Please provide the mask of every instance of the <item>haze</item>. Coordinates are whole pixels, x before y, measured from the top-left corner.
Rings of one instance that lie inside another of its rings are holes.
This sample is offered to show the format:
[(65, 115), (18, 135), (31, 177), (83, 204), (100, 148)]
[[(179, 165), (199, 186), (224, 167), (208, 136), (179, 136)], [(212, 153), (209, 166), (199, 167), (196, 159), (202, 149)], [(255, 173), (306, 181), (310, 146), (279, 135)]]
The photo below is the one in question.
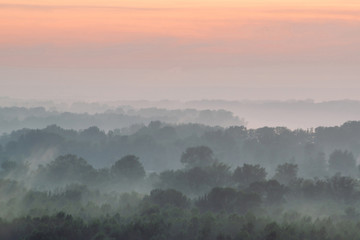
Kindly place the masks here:
[(304, 239), (339, 240), (360, 239), (360, 205), (360, 4), (359, 0), (112, 0), (0, 0), (0, 239), (70, 239), (85, 240), (118, 239), (162, 240), (166, 239), (209, 240), (247, 240)]
[(97, 101), (112, 100), (162, 99), (183, 100), (210, 99), (243, 100), (275, 99), (279, 100), (312, 98), (317, 101), (340, 99), (359, 99), (360, 51), (360, 5), (357, 1), (202, 1), (136, 1), (47, 1), (0, 1), (0, 95), (25, 99), (64, 99)]

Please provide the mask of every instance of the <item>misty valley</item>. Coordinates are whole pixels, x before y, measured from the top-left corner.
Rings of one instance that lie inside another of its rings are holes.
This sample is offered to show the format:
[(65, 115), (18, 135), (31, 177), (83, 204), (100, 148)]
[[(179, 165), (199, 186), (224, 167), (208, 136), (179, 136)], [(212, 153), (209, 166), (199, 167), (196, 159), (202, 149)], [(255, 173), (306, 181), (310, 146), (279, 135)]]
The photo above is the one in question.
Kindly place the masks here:
[[(0, 108), (3, 127), (0, 142), (0, 239), (99, 239), (153, 240), (178, 239), (251, 240), (360, 239), (360, 164), (360, 121), (349, 121), (338, 126), (291, 130), (285, 127), (247, 128), (244, 120), (235, 117), (231, 112), (207, 110), (168, 111), (156, 109), (120, 111), (120, 116), (114, 113), (94, 114), (85, 114), (53, 112), (40, 108)], [(42, 127), (14, 128), (22, 124), (47, 124), (54, 118), (60, 122)], [(88, 126), (95, 118), (100, 126)]]
[(360, 0), (69, 0), (0, 0), (0, 240), (360, 240)]

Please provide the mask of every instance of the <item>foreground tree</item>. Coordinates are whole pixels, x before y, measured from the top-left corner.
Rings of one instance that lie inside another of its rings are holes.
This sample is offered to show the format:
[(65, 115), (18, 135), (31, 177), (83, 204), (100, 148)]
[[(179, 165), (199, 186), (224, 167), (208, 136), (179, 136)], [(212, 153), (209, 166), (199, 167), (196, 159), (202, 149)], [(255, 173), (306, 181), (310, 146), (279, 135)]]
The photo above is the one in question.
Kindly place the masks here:
[(284, 202), (285, 202), (284, 196), (289, 190), (287, 187), (279, 183), (278, 181), (274, 180), (267, 180), (269, 181), (259, 182), (255, 182), (251, 184), (247, 190), (251, 192), (257, 193), (263, 199), (264, 203), (272, 205), (273, 204), (280, 204)]
[(191, 168), (198, 167), (203, 168), (209, 166), (210, 166), (216, 162), (216, 158), (214, 156), (213, 152), (209, 147), (203, 146), (199, 146), (195, 147), (187, 148), (185, 152), (183, 153), (181, 157), (181, 162), (186, 165), (184, 166), (187, 168)]
[(349, 176), (356, 176), (357, 171), (356, 166), (356, 161), (354, 155), (350, 152), (346, 150), (344, 151), (339, 150), (335, 150), (330, 154), (329, 159), (329, 170), (331, 174), (335, 174), (338, 172), (344, 175)]
[(209, 193), (200, 198), (196, 203), (196, 205), (200, 210), (207, 211), (213, 211), (217, 212), (219, 211), (223, 211), (231, 213), (245, 213), (261, 205), (261, 199), (259, 195), (255, 193), (250, 193), (239, 191), (234, 190), (236, 189), (230, 188), (221, 188), (217, 187), (212, 189)]
[(138, 181), (142, 180), (145, 176), (145, 171), (143, 166), (139, 160), (139, 158), (133, 155), (127, 155), (119, 160), (112, 166), (110, 171), (111, 171), (112, 176), (118, 179), (132, 181)]
[(286, 163), (277, 166), (276, 173), (274, 177), (274, 179), (278, 181), (279, 183), (287, 185), (296, 180), (297, 178), (298, 169), (298, 165), (296, 164)]
[(40, 165), (37, 171), (36, 177), (40, 185), (47, 184), (52, 184), (59, 185), (77, 182), (86, 184), (92, 182), (95, 178), (96, 174), (96, 170), (84, 159), (75, 155), (69, 154), (60, 156), (53, 161), (44, 166)]
[(161, 190), (163, 189), (155, 189), (151, 191), (150, 195), (144, 198), (144, 202), (149, 202), (163, 207), (164, 206), (168, 205), (177, 207), (181, 208), (185, 208), (189, 206), (190, 205), (190, 201), (189, 200), (185, 195), (178, 191), (173, 189)]
[(247, 186), (252, 183), (255, 182), (265, 181), (267, 173), (266, 172), (265, 168), (261, 167), (260, 166), (259, 164), (255, 165), (245, 164), (241, 167), (237, 167), (234, 172), (233, 175), (233, 179), (235, 182), (245, 186)]

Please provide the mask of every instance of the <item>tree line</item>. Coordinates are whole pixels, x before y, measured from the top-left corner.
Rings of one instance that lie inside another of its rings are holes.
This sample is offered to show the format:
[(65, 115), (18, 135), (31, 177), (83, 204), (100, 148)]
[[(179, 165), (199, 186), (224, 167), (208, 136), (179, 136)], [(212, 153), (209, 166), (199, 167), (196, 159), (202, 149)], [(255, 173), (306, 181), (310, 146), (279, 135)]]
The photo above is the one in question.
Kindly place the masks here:
[[(92, 165), (96, 168), (110, 167), (119, 157), (132, 154), (138, 156), (147, 171), (159, 172), (170, 169), (179, 169), (183, 166), (178, 160), (180, 155), (188, 148), (196, 146), (206, 146), (213, 150), (214, 156), (232, 167), (246, 163), (251, 164), (259, 164), (266, 168), (269, 173), (274, 174), (278, 164), (293, 163), (299, 165), (299, 176), (311, 178), (327, 176), (329, 170), (331, 175), (339, 171), (343, 174), (355, 176), (357, 172), (356, 160), (360, 153), (360, 122), (348, 122), (336, 127), (319, 127), (315, 129), (299, 130), (290, 130), (284, 127), (251, 129), (240, 126), (226, 128), (192, 124), (171, 125), (155, 121), (146, 126), (136, 126), (129, 132), (118, 129), (105, 132), (96, 127), (92, 127), (79, 131), (63, 129), (53, 124), (43, 129), (22, 129), (0, 137), (0, 162), (9, 161), (21, 162), (47, 158), (61, 155), (72, 154), (85, 158)], [(345, 164), (331, 160), (340, 158), (344, 159)], [(331, 154), (338, 149), (337, 156), (330, 157)]]

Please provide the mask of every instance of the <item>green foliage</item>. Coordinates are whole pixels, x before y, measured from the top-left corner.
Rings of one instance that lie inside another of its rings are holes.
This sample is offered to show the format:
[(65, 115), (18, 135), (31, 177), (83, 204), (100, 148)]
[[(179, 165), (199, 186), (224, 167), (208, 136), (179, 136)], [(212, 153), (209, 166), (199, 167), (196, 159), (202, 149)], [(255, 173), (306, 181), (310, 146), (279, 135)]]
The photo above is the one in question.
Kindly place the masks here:
[(283, 163), (285, 164), (278, 165), (276, 171), (276, 175), (275, 173), (274, 179), (278, 181), (278, 182), (282, 184), (289, 185), (289, 184), (297, 179), (298, 167), (298, 165), (289, 163)]
[(209, 193), (199, 199), (196, 203), (198, 208), (204, 211), (216, 211), (214, 212), (224, 211), (230, 213), (244, 213), (253, 209), (260, 206), (261, 200), (258, 194), (252, 193), (248, 193), (240, 191), (236, 191), (235, 189), (229, 188), (213, 188)]
[(185, 164), (186, 168), (193, 168), (198, 167), (202, 168), (205, 167), (210, 166), (216, 162), (216, 160), (214, 157), (213, 151), (208, 147), (206, 146), (197, 146), (199, 147), (195, 147), (187, 148), (186, 150), (181, 156), (181, 163)]
[(189, 199), (184, 195), (180, 192), (173, 189), (162, 190), (160, 189), (155, 189), (151, 191), (150, 195), (144, 198), (144, 201), (147, 202), (161, 206), (164, 206), (169, 205), (181, 208), (185, 208), (189, 207), (190, 203)]
[(283, 203), (285, 200), (285, 195), (288, 191), (288, 188), (275, 180), (267, 180), (269, 181), (259, 182), (255, 182), (251, 184), (247, 190), (251, 192), (257, 193), (262, 198), (265, 203), (270, 204), (276, 204)]
[(240, 184), (244, 186), (248, 186), (250, 184), (254, 182), (258, 182), (265, 181), (267, 173), (266, 172), (265, 168), (261, 167), (259, 164), (255, 165), (245, 164), (241, 167), (237, 167), (234, 172), (233, 174), (233, 178), (235, 182)]
[(352, 153), (346, 150), (344, 151), (339, 150), (335, 150), (330, 154), (329, 159), (329, 169), (332, 174), (334, 174), (338, 172), (344, 175), (349, 176), (357, 176), (356, 161)]
[(221, 163), (215, 163), (210, 166), (205, 167), (201, 168), (199, 167), (195, 167), (190, 169), (186, 169), (174, 171), (165, 171), (160, 174), (159, 179), (157, 186), (161, 188), (170, 188), (179, 189), (180, 191), (190, 195), (197, 196), (209, 191), (215, 187), (219, 187), (228, 186), (232, 184), (231, 179), (231, 174), (230, 167), (225, 164)]
[[(358, 137), (351, 132), (359, 128), (359, 124), (349, 123), (337, 128), (320, 128), (315, 131), (291, 130), (284, 128), (264, 128), (253, 130), (237, 127), (225, 129), (193, 125), (169, 126), (159, 122), (154, 122), (127, 136), (121, 136), (121, 132), (108, 134), (95, 127), (81, 131), (65, 130), (55, 126), (50, 126), (43, 130), (23, 130), (2, 138), (0, 156), (2, 166), (0, 184), (0, 239), (180, 239), (196, 240), (201, 239), (284, 239), (289, 240), (308, 239), (335, 240), (359, 238), (359, 205), (360, 187), (359, 180), (355, 178), (357, 171), (355, 157), (358, 153)], [(83, 153), (96, 159), (113, 159), (117, 156), (125, 156), (111, 165), (111, 161), (106, 162), (105, 168), (96, 168), (86, 160), (73, 154), (65, 154), (38, 167), (31, 161), (33, 150), (57, 147), (59, 152)], [(266, 179), (265, 167), (278, 164), (274, 179)], [(143, 164), (160, 168), (147, 177)], [(308, 169), (313, 166), (315, 170), (307, 175), (301, 175), (302, 168)], [(326, 154), (333, 151), (329, 158), (329, 172), (324, 164)], [(184, 148), (181, 161), (186, 167), (181, 169), (178, 159)], [(127, 154), (141, 152), (142, 165), (137, 156)], [(170, 167), (175, 158), (178, 165), (172, 171)], [(351, 147), (347, 141), (345, 136), (352, 136)], [(295, 156), (293, 163), (284, 163)], [(341, 151), (332, 149), (351, 149), (352, 151)], [(216, 159), (215, 155), (221, 158), (222, 162)], [(253, 163), (246, 164), (244, 159)], [(304, 216), (305, 212), (313, 217)]]
[(37, 172), (36, 180), (38, 185), (43, 185), (47, 186), (52, 185), (65, 185), (71, 183), (90, 183), (93, 181), (96, 174), (96, 170), (84, 159), (70, 154), (60, 156), (53, 161), (44, 166), (40, 166)]
[[(34, 218), (26, 217), (19, 218), (12, 221), (0, 221), (0, 239), (4, 240), (21, 239), (34, 239), (38, 240), (45, 239), (117, 239), (141, 240), (143, 239), (150, 240), (161, 240), (172, 239), (176, 240), (187, 239), (191, 240), (204, 239), (214, 240), (229, 239), (238, 239), (257, 240), (261, 239), (272, 240), (276, 239), (285, 240), (301, 240), (305, 239), (324, 240), (339, 240), (358, 239), (360, 232), (357, 222), (346, 220), (325, 219), (312, 221), (311, 219), (298, 219), (290, 222), (282, 223), (275, 222), (267, 218), (258, 217), (221, 214), (215, 215), (208, 213), (201, 214), (184, 211), (178, 212), (174, 215), (173, 209), (168, 208), (146, 215), (124, 218), (117, 215), (94, 219), (87, 221), (74, 217), (64, 212), (59, 212), (49, 216), (49, 215)], [(223, 228), (228, 225), (232, 222), (237, 227), (229, 228)]]
[(112, 166), (110, 170), (113, 177), (120, 180), (129, 181), (138, 181), (142, 180), (145, 176), (145, 171), (142, 165), (139, 161), (139, 158), (133, 155), (127, 155), (119, 160)]
[[(50, 148), (55, 154), (64, 155), (69, 153), (83, 157), (96, 168), (102, 168), (111, 166), (117, 157), (133, 154), (144, 160), (143, 162), (145, 170), (160, 171), (182, 168), (178, 157), (186, 153), (186, 149), (196, 146), (207, 146), (213, 153), (212, 158), (217, 157), (226, 164), (235, 167), (244, 163), (255, 165), (259, 164), (270, 172), (273, 166), (283, 164), (294, 157), (294, 164), (300, 166), (299, 177), (322, 177), (332, 175), (339, 171), (344, 175), (349, 175), (345, 170), (333, 169), (328, 173), (325, 156), (330, 154), (336, 149), (347, 149), (356, 159), (360, 152), (359, 126), (359, 122), (349, 122), (337, 127), (319, 127), (314, 131), (297, 129), (292, 131), (283, 127), (250, 129), (240, 126), (226, 128), (212, 127), (196, 124), (188, 124), (172, 125), (158, 122), (154, 122), (146, 126), (134, 126), (132, 130), (116, 129), (107, 133), (96, 127), (92, 127), (79, 131), (63, 129), (55, 125), (51, 125), (43, 129), (36, 130), (22, 129), (0, 137), (0, 145), (4, 148), (0, 152), (0, 162), (7, 161), (26, 162), (30, 158), (42, 158)], [(186, 168), (200, 167), (204, 165), (212, 165), (212, 161), (208, 162), (195, 160), (185, 164)], [(358, 174), (357, 168), (351, 175)]]

